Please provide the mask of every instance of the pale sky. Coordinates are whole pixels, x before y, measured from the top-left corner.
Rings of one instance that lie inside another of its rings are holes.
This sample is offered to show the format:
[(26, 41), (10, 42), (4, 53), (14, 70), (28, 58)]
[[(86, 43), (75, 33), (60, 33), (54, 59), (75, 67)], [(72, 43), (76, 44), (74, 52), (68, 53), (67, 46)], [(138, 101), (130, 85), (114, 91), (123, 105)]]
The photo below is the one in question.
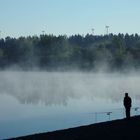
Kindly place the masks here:
[(62, 35), (67, 34), (65, 35), (79, 34), (84, 35), (88, 33), (91, 33), (91, 29), (94, 28), (96, 35), (105, 34), (105, 27), (106, 25), (110, 26), (109, 32), (114, 34), (123, 33), (130, 33), (128, 34), (136, 33), (140, 34), (140, 0), (0, 0), (0, 32), (1, 30), (0, 36), (4, 37), (7, 36), (16, 37), (20, 36), (35, 35), (40, 35), (44, 30), (47, 34)]

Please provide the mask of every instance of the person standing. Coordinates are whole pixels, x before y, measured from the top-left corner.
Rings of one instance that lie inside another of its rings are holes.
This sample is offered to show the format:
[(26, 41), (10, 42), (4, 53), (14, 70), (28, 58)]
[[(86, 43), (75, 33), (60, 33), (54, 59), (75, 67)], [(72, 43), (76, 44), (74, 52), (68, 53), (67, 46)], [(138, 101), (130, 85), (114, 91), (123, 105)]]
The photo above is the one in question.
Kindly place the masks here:
[(125, 93), (125, 96), (123, 102), (125, 108), (126, 118), (129, 119), (130, 117), (130, 112), (131, 108), (132, 104), (131, 106), (132, 102), (131, 97), (128, 96), (128, 93)]

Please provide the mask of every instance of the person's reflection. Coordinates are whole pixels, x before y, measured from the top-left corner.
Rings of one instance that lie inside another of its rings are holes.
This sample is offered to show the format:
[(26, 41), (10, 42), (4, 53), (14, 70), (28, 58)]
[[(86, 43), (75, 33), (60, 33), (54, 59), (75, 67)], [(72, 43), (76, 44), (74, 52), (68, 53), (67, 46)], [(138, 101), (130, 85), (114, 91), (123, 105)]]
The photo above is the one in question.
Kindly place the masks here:
[(125, 108), (126, 118), (129, 119), (130, 117), (130, 113), (132, 101), (130, 97), (129, 98), (128, 93), (125, 93), (125, 96), (123, 102)]

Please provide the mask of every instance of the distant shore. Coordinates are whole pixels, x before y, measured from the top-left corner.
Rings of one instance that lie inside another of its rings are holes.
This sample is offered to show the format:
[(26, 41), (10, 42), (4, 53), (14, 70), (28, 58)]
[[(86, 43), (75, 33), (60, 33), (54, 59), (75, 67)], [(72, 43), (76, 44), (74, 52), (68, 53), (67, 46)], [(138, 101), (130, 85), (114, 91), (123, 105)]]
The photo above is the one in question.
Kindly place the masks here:
[(140, 116), (137, 116), (133, 117), (129, 120), (123, 119), (111, 121), (94, 124), (73, 128), (72, 128), (61, 130), (50, 132), (45, 133), (35, 134), (32, 135), (8, 139), (11, 140), (50, 140), (92, 140), (94, 139), (101, 140), (105, 139), (110, 140), (120, 140), (124, 139), (125, 140), (140, 139)]

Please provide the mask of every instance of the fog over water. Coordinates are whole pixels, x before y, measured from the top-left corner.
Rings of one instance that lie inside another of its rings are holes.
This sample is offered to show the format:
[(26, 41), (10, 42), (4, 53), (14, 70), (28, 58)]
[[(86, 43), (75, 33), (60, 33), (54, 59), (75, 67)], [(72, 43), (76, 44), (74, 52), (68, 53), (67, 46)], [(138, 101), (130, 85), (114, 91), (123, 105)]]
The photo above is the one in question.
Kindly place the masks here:
[(65, 105), (67, 104), (69, 99), (79, 99), (83, 97), (86, 98), (93, 99), (98, 97), (100, 98), (104, 98), (112, 100), (113, 102), (117, 102), (121, 100), (124, 95), (124, 92), (129, 92), (134, 99), (139, 99), (140, 97), (140, 85), (139, 87), (140, 79), (140, 75), (137, 73), (132, 73), (124, 74), (114, 73), (110, 74), (106, 73), (89, 73), (83, 72), (85, 73), (79, 72), (12, 72), (8, 71), (6, 72), (0, 72), (0, 94), (4, 94), (12, 96), (17, 99), (20, 103), (28, 103), (35, 104), (40, 103), (38, 102), (44, 103), (47, 105), (51, 105), (55, 104), (58, 105), (60, 104)]
[[(95, 118), (89, 114), (96, 112), (109, 111), (113, 109), (124, 108), (122, 103), (125, 91), (126, 93), (127, 91), (132, 98), (134, 108), (135, 107), (140, 105), (140, 72), (118, 73), (110, 73), (74, 72), (39, 72), (7, 71), (1, 71), (0, 74), (0, 133), (0, 139), (5, 138), (18, 136), (41, 132), (43, 132), (72, 127), (86, 124), (95, 123)], [(97, 117), (99, 121), (105, 121), (109, 119), (105, 115)], [(115, 119), (123, 117), (121, 113), (120, 111), (120, 115), (112, 114), (112, 119)]]

